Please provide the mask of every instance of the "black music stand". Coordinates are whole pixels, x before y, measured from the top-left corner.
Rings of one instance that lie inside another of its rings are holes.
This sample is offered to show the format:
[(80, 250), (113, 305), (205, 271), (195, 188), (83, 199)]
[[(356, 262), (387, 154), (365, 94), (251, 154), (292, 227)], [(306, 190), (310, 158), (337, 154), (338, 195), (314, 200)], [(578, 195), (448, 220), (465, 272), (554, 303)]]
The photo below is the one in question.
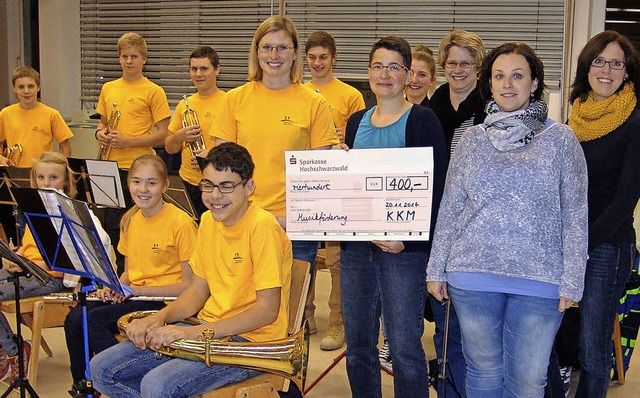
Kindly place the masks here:
[(13, 273), (6, 279), (14, 285), (16, 313), (17, 336), (19, 377), (9, 386), (2, 396), (2, 398), (8, 397), (15, 388), (19, 388), (21, 397), (26, 397), (27, 390), (31, 397), (39, 397), (29, 382), (24, 367), (23, 339), (21, 329), (20, 290), (19, 277), (34, 277), (42, 284), (46, 284), (50, 278), (47, 272), (45, 271), (36, 264), (14, 252), (4, 241), (0, 240), (0, 257), (6, 258), (16, 264), (22, 271)]
[(17, 201), (23, 209), (37, 245), (46, 263), (51, 269), (81, 276), (83, 278), (82, 289), (78, 295), (82, 313), (85, 359), (85, 379), (83, 383), (82, 393), (89, 397), (94, 397), (89, 364), (90, 356), (87, 327), (86, 293), (95, 289), (95, 283), (99, 282), (123, 296), (129, 296), (133, 291), (120, 283), (99, 236), (86, 203), (71, 199), (54, 190), (32, 189), (19, 188), (15, 190)]
[(13, 207), (12, 212), (15, 222), (15, 230), (16, 238), (15, 243), (18, 248), (20, 246), (21, 240), (20, 228), (21, 226), (19, 214), (16, 201), (12, 189), (19, 187), (30, 187), (30, 178), (31, 168), (24, 168), (8, 167), (4, 167), (0, 167), (0, 204), (9, 205)]
[(117, 162), (113, 161), (88, 159), (68, 158), (70, 167), (79, 178), (76, 182), (76, 186), (79, 196), (84, 196), (88, 204), (112, 208), (123, 208), (127, 207), (126, 195), (124, 194), (121, 171), (118, 167)]
[(169, 186), (163, 196), (164, 200), (169, 203), (171, 203), (185, 212), (195, 221), (199, 220), (199, 216), (194, 208), (190, 197), (186, 190), (183, 180), (179, 176), (169, 175)]

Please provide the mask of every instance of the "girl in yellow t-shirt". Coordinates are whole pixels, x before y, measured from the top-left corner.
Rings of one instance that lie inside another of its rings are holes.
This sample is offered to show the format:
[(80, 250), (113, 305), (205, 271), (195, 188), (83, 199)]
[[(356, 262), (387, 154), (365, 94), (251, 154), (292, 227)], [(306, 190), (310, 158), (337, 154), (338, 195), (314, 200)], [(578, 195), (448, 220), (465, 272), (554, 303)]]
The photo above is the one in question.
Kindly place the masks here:
[[(133, 294), (125, 298), (106, 288), (96, 291), (102, 301), (88, 303), (88, 325), (90, 350), (94, 353), (100, 352), (116, 344), (115, 334), (117, 330), (116, 322), (121, 315), (140, 310), (157, 310), (165, 306), (164, 301), (151, 301), (131, 300), (136, 296), (178, 296), (190, 283), (193, 274), (187, 262), (194, 248), (197, 230), (196, 223), (184, 212), (173, 205), (163, 201), (163, 194), (169, 186), (166, 165), (157, 155), (142, 155), (133, 162), (127, 177), (128, 187), (135, 205), (125, 213), (121, 221), (120, 241), (117, 248), (125, 257), (125, 269), (119, 280), (133, 289)], [(74, 382), (73, 390), (82, 390), (82, 381), (85, 377), (85, 367), (81, 315), (80, 309), (73, 309), (65, 320), (65, 333), (70, 356), (72, 374)]]
[[(45, 152), (36, 159), (31, 170), (31, 187), (43, 189), (47, 188), (61, 191), (69, 197), (74, 198), (76, 194), (76, 189), (72, 179), (72, 172), (65, 156), (57, 152)], [(27, 224), (21, 247), (18, 250), (18, 254), (37, 264), (48, 272), (52, 278), (46, 284), (42, 285), (32, 277), (20, 277), (20, 294), (21, 298), (33, 297), (61, 291), (64, 287), (61, 273), (50, 270), (46, 265), (28, 225)], [(4, 315), (0, 312), (0, 378), (10, 377), (10, 386), (18, 375), (18, 363), (17, 359), (18, 347), (13, 337), (13, 332)], [(15, 300), (14, 284), (6, 279), (13, 273), (22, 271), (17, 265), (3, 258), (2, 263), (4, 268), (0, 270), (0, 301)], [(31, 347), (30, 342), (25, 341), (23, 347), (25, 365), (29, 362)], [(29, 370), (25, 367), (25, 375)]]

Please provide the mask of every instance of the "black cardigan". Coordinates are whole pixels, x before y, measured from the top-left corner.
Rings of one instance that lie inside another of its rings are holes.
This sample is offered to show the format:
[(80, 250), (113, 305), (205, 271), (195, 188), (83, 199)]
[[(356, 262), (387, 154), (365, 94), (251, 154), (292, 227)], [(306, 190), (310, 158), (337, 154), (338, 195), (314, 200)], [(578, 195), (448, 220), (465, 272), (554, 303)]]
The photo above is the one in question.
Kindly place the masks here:
[[(448, 164), (448, 154), (440, 122), (432, 110), (419, 105), (413, 105), (408, 116), (405, 132), (405, 147), (433, 147), (434, 165), (434, 174), (431, 221), (430, 226), (430, 241), (426, 242), (414, 241), (403, 241), (406, 251), (430, 250), (432, 240), (440, 202), (442, 198)], [(352, 149), (360, 122), (367, 110), (362, 110), (355, 113), (349, 118), (346, 129), (345, 143)]]

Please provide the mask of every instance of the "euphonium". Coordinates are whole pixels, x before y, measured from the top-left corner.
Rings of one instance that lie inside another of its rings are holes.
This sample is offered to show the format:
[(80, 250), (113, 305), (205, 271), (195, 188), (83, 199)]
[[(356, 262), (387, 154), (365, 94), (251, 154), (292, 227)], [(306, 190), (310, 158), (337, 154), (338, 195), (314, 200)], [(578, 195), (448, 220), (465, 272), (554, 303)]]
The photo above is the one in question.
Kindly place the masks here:
[[(117, 130), (117, 127), (120, 119), (121, 113), (117, 108), (117, 103), (113, 102), (112, 109), (109, 118), (107, 121), (107, 131), (110, 132), (113, 130)], [(98, 154), (98, 159), (103, 160), (107, 160), (111, 149), (111, 145), (101, 145)]]
[[(304, 391), (309, 351), (309, 337), (308, 326), (305, 321), (303, 328), (295, 334), (283, 339), (260, 343), (246, 342), (235, 342), (227, 340), (212, 339), (213, 332), (210, 328), (203, 331), (202, 340), (181, 339), (159, 349), (149, 348), (155, 351), (158, 357), (165, 355), (189, 360), (205, 362), (207, 366), (214, 364), (242, 367), (278, 375), (289, 379), (295, 383), (300, 391)], [(130, 321), (151, 315), (158, 311), (137, 311), (125, 315), (120, 318), (117, 325), (122, 336), (126, 337), (126, 331)]]
[(17, 143), (11, 147), (6, 147), (3, 152), (3, 156), (7, 158), (9, 166), (14, 166), (19, 163), (23, 154), (23, 150), (22, 146), (18, 143)]
[[(185, 104), (185, 110), (182, 116), (182, 124), (183, 128), (191, 126), (199, 126), (198, 118), (195, 109), (189, 107), (187, 95), (183, 95), (183, 99)], [(202, 150), (206, 149), (206, 146), (203, 135), (199, 139), (193, 142), (185, 142), (190, 151), (192, 157), (196, 157), (197, 153)]]

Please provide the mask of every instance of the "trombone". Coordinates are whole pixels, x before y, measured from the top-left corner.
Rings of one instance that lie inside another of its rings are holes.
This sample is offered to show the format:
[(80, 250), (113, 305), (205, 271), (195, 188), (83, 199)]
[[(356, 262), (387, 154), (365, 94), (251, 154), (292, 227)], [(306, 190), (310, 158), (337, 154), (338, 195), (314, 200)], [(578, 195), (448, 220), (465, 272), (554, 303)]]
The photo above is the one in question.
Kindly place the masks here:
[(20, 161), (23, 155), (23, 147), (18, 143), (17, 143), (11, 147), (7, 147), (3, 150), (2, 155), (7, 158), (7, 162), (9, 166), (13, 166), (17, 165)]
[[(117, 130), (117, 127), (120, 119), (121, 113), (117, 108), (118, 104), (114, 101), (112, 108), (109, 118), (107, 122), (107, 134), (113, 130)], [(101, 145), (97, 156), (99, 160), (107, 160), (110, 154), (111, 146), (109, 145)]]
[[(188, 105), (187, 95), (183, 95), (183, 99), (185, 106), (185, 110), (182, 115), (182, 124), (183, 128), (193, 126), (200, 126), (199, 123), (196, 111)], [(200, 138), (193, 142), (185, 142), (185, 145), (189, 148), (192, 158), (195, 158), (197, 154), (202, 150), (206, 149), (204, 138), (201, 133)]]

